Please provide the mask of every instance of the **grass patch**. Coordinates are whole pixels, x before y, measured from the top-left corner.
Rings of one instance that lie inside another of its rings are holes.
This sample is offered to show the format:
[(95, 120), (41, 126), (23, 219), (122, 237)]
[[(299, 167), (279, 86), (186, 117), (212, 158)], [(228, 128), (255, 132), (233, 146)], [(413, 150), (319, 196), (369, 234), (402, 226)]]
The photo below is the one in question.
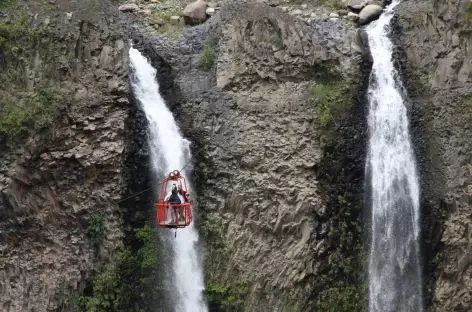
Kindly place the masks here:
[(174, 15), (175, 14), (173, 10), (169, 9), (166, 10), (158, 11), (153, 12), (152, 15), (153, 16), (157, 18), (161, 19), (166, 22), (168, 22), (170, 21), (170, 17)]
[(466, 21), (471, 22), (472, 20), (472, 3), (469, 3), (467, 6), (466, 10), (465, 11), (464, 16), (466, 20)]
[(330, 142), (333, 136), (333, 128), (338, 125), (339, 121), (342, 117), (353, 105), (353, 101), (350, 97), (351, 89), (349, 85), (339, 80), (337, 81), (326, 81), (321, 83), (313, 84), (309, 87), (309, 97), (316, 106), (317, 120), (322, 131), (321, 138), (321, 145), (324, 146)]
[(177, 21), (171, 19), (172, 16), (179, 16), (178, 12), (171, 9), (166, 10), (158, 11), (152, 13), (152, 16), (157, 19), (162, 20), (165, 24), (157, 26), (157, 31), (160, 33), (165, 34), (171, 37), (171, 38), (178, 39), (182, 33), (184, 26), (183, 19), (181, 18)]
[(3, 94), (0, 104), (0, 135), (5, 138), (10, 146), (14, 146), (22, 141), (26, 137), (32, 133), (42, 130), (51, 126), (55, 119), (59, 114), (62, 101), (62, 95), (54, 89), (44, 88), (36, 92), (25, 93), (17, 92)]
[(346, 5), (341, 1), (343, 0), (321, 0), (318, 2), (322, 5), (324, 5), (332, 8), (338, 10), (342, 9), (346, 9)]
[(3, 9), (11, 7), (15, 5), (16, 5), (17, 1), (18, 0), (0, 0), (0, 9)]
[(200, 56), (199, 63), (199, 68), (205, 71), (206, 71), (210, 70), (214, 63), (214, 54), (213, 50), (209, 45), (205, 46)]

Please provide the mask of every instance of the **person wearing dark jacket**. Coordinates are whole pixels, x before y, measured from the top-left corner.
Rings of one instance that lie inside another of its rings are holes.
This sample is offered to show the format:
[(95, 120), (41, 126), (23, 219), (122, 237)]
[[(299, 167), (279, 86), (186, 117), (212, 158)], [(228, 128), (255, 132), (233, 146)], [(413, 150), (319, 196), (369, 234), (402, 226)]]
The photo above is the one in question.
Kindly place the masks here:
[(182, 203), (178, 195), (178, 192), (176, 187), (175, 186), (172, 190), (172, 192), (167, 200), (167, 203), (171, 204), (173, 209), (175, 218), (174, 219), (174, 223), (178, 223), (178, 220), (182, 218), (181, 217), (179, 213), (179, 206), (174, 206), (177, 205), (181, 205)]

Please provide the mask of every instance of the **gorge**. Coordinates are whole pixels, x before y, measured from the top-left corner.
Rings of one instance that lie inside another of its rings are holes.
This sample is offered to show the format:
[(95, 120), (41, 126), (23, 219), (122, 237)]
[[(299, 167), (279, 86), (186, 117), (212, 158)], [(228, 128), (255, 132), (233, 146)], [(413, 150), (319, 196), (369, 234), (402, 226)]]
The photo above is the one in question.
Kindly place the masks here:
[[(43, 1), (0, 0), (0, 291), (0, 311), (338, 311), (468, 311), (472, 309), (470, 271), (472, 181), (470, 132), (471, 12), (468, 1), (406, 0), (391, 3), (325, 0), (305, 2), (289, 0), (197, 2), (191, 14), (185, 7), (192, 1)], [(169, 170), (188, 165), (184, 170), (195, 204), (192, 226), (176, 232), (156, 229), (154, 205), (158, 190), (154, 187)]]

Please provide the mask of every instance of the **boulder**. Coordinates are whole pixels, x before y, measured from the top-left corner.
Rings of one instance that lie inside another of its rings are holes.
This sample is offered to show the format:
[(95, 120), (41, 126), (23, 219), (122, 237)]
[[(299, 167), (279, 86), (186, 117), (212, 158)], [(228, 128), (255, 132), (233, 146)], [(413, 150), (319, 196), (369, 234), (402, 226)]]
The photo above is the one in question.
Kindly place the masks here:
[(118, 10), (119, 9), (122, 12), (133, 12), (139, 9), (138, 5), (134, 4), (126, 4), (119, 6)]
[(169, 20), (170, 23), (175, 25), (179, 24), (180, 18), (180, 16), (171, 16)]
[(351, 12), (350, 12), (347, 14), (347, 18), (351, 20), (356, 21), (359, 19), (359, 15), (355, 13)]
[(208, 7), (206, 10), (206, 14), (209, 16), (210, 16), (214, 15), (215, 11), (215, 8)]
[(363, 0), (349, 0), (347, 4), (347, 7), (352, 10), (355, 11), (359, 12), (361, 10), (367, 5), (367, 1)]
[(361, 11), (359, 15), (359, 21), (361, 25), (364, 25), (374, 20), (375, 20), (382, 14), (383, 10), (382, 6), (375, 4), (371, 4), (366, 6), (361, 10)]
[(182, 15), (183, 15), (186, 24), (193, 25), (199, 24), (204, 22), (205, 21), (207, 17), (206, 13), (207, 5), (205, 1), (201, 0), (198, 0), (194, 2), (187, 5), (184, 10)]

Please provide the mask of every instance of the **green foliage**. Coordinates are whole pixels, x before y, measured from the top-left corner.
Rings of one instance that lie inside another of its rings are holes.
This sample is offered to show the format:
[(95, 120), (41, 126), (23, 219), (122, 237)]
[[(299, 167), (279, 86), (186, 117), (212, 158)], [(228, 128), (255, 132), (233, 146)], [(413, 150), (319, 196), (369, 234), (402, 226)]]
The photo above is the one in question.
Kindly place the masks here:
[(10, 7), (16, 4), (18, 2), (15, 0), (0, 0), (0, 9), (2, 9)]
[(166, 9), (168, 10), (162, 10), (153, 12), (152, 15), (161, 19), (164, 21), (168, 22), (170, 21), (170, 17), (174, 15), (174, 11), (170, 9)]
[(210, 70), (213, 65), (214, 61), (214, 54), (213, 49), (209, 46), (205, 46), (200, 56), (199, 62), (199, 66), (202, 70), (206, 71)]
[(211, 307), (212, 311), (224, 312), (241, 311), (243, 310), (244, 303), (248, 293), (248, 287), (244, 286), (226, 287), (218, 284), (214, 281), (208, 280), (205, 287), (204, 296), (208, 302)]
[[(18, 13), (16, 12), (9, 15), (11, 20), (9, 23), (0, 22), (0, 48), (6, 52), (16, 54), (21, 51), (21, 46), (24, 44), (31, 44), (35, 42), (40, 38), (42, 31), (40, 28), (36, 29), (31, 26), (31, 19), (26, 13), (22, 12)], [(15, 2), (11, 2), (12, 4)]]
[(49, 127), (58, 115), (62, 97), (58, 92), (52, 89), (45, 88), (38, 91), (27, 94), (23, 94), (20, 92), (11, 92), (8, 94), (4, 94), (0, 100), (0, 135), (5, 136), (10, 145), (14, 145), (26, 136), (35, 131), (39, 131)]
[(157, 32), (165, 34), (175, 39), (179, 38), (182, 33), (184, 26), (182, 19), (178, 21), (171, 21), (171, 16), (178, 16), (180, 12), (170, 9), (162, 10), (151, 13), (155, 18), (160, 19), (165, 22), (164, 25), (157, 26)]
[(469, 4), (467, 6), (466, 10), (464, 14), (464, 16), (467, 22), (468, 21), (472, 21), (472, 4), (470, 1)]
[(144, 227), (136, 230), (136, 237), (143, 245), (138, 251), (138, 257), (141, 268), (145, 270), (148, 269), (150, 270), (157, 269), (159, 258), (159, 252), (156, 244), (154, 244), (154, 240), (155, 234), (152, 228), (148, 226), (144, 226)]
[(199, 229), (200, 233), (207, 243), (207, 244), (217, 248), (224, 248), (224, 243), (222, 238), (223, 234), (223, 227), (222, 220), (218, 217), (214, 215), (208, 214), (203, 217), (199, 225)]
[[(337, 120), (339, 120), (348, 109), (352, 107), (353, 101), (350, 97), (351, 89), (349, 85), (342, 82), (342, 80), (326, 79), (320, 83), (311, 85), (309, 89), (309, 97), (316, 104), (317, 120), (322, 129), (321, 142), (321, 146), (323, 147), (327, 145), (332, 141), (333, 135), (333, 129), (337, 124)], [(326, 77), (331, 77), (333, 68), (326, 68)]]
[(90, 217), (88, 221), (87, 228), (87, 235), (94, 246), (98, 247), (102, 241), (105, 236), (105, 231), (104, 218), (102, 214), (95, 213), (90, 216)]
[(91, 278), (92, 288), (92, 294), (78, 298), (76, 304), (75, 312), (103, 312), (122, 311), (139, 312), (147, 310), (155, 310), (159, 291), (163, 290), (163, 282), (158, 279), (158, 274), (159, 265), (162, 259), (160, 250), (156, 238), (156, 230), (148, 226), (143, 227), (135, 230), (136, 237), (141, 246), (138, 250), (134, 252), (129, 248), (123, 247), (115, 253), (111, 264), (106, 265)]
[(367, 311), (368, 306), (367, 295), (368, 291), (367, 287), (364, 283), (363, 285), (342, 285), (344, 286), (330, 288), (321, 292), (318, 297), (316, 303), (317, 307), (316, 311), (331, 312), (360, 312)]
[(343, 0), (319, 0), (320, 4), (330, 7), (337, 10), (344, 9), (346, 8), (345, 4), (341, 1)]

